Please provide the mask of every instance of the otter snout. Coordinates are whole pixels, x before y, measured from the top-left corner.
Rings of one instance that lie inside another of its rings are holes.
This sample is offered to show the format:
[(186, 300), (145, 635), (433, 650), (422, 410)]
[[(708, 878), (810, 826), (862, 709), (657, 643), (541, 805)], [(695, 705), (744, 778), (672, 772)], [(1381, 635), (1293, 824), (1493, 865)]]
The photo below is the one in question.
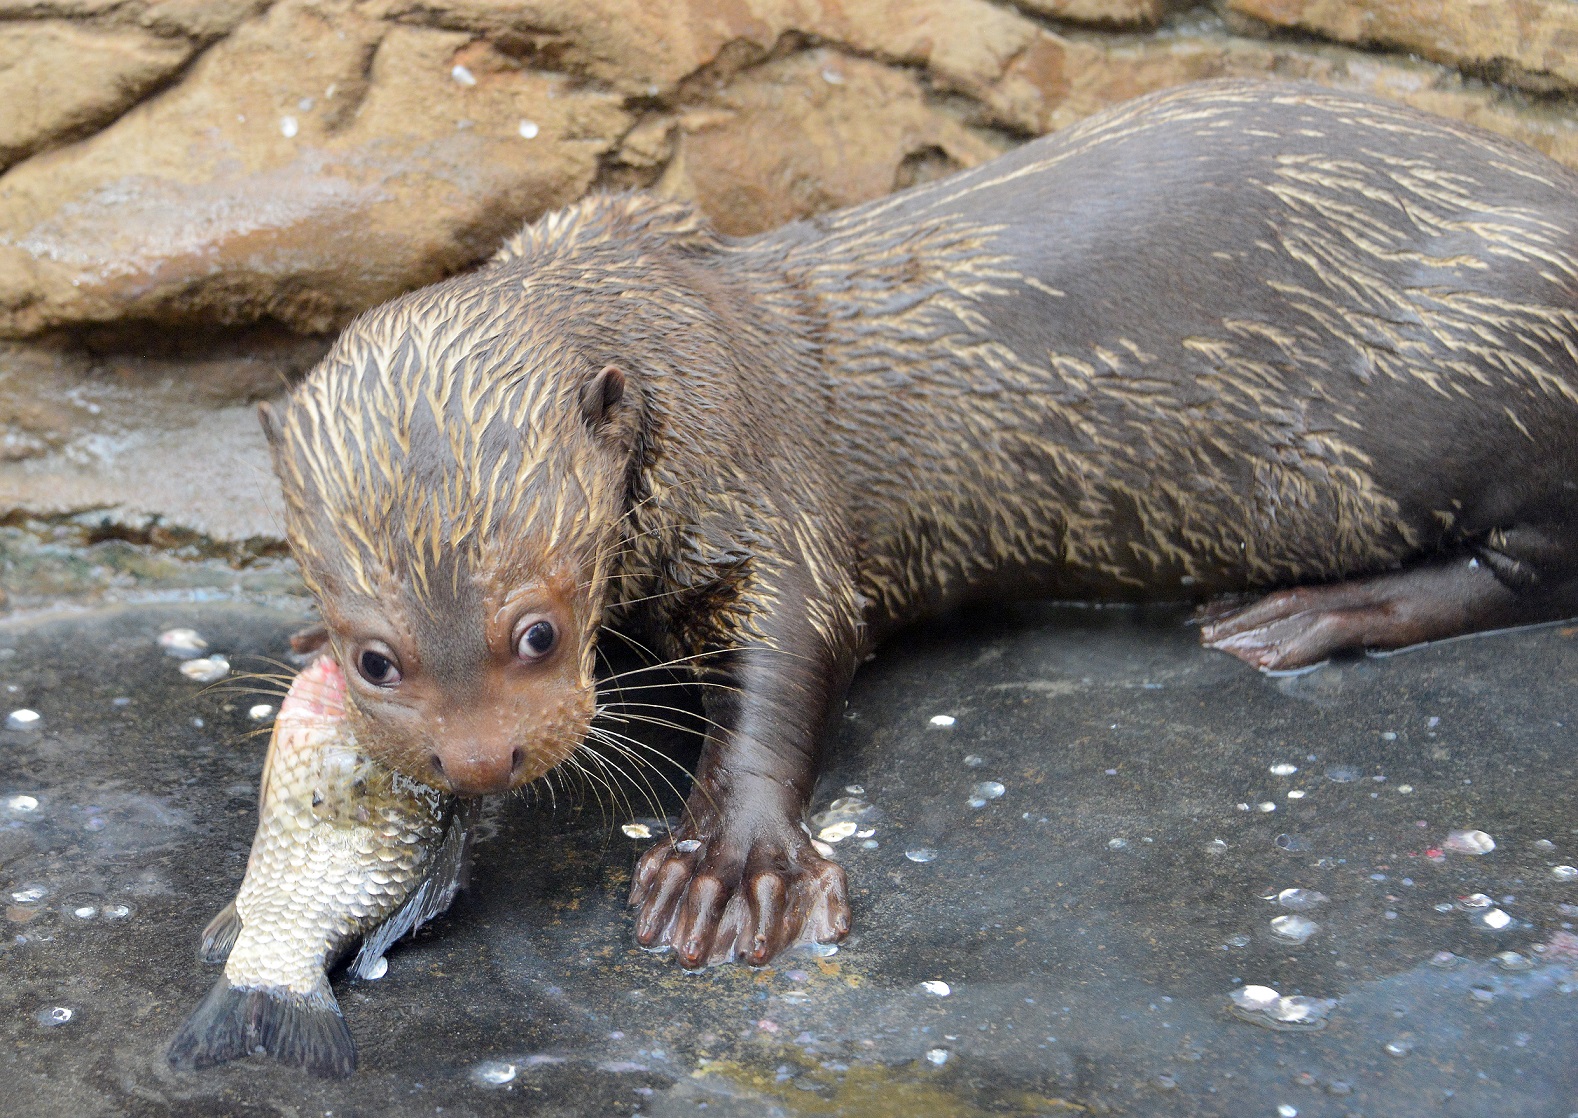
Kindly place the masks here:
[(525, 751), (518, 746), (506, 751), (496, 748), (461, 748), (435, 750), (429, 755), (430, 783), (459, 795), (474, 796), (507, 792), (516, 786), (526, 763)]

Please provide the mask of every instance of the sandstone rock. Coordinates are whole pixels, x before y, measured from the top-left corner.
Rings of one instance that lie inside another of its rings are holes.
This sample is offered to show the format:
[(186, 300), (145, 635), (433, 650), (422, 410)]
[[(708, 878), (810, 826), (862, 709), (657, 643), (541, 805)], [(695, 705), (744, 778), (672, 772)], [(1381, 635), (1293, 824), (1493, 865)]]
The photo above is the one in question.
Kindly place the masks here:
[(1160, 20), (1165, 6), (1164, 0), (1019, 0), (1020, 6), (1027, 10), (1061, 19), (1121, 27), (1128, 26), (1153, 26)]
[(1578, 88), (1578, 5), (1569, 0), (1228, 0), (1231, 9), (1278, 26), (1299, 28), (1352, 44), (1378, 44), (1415, 53), (1426, 58), (1538, 88)]
[(0, 104), (7, 107), (0, 115), (0, 170), (34, 152), (89, 132), (119, 115), (185, 64), (195, 49), (184, 39), (166, 39), (138, 29), (97, 30), (60, 19), (0, 23)]
[(227, 34), (243, 21), (265, 10), (272, 0), (0, 0), (0, 20), (61, 18), (78, 20), (89, 19), (100, 25), (143, 27), (165, 36), (184, 36), (205, 43)]
[(520, 221), (580, 197), (629, 121), (616, 98), (556, 74), (534, 72), (462, 33), (389, 25), (364, 18), (348, 6), (286, 1), (205, 53), (185, 81), (79, 146), (29, 160), (0, 178), (0, 333), (15, 337), (56, 326), (121, 319), (239, 322), (270, 318), (304, 331), (326, 331), (365, 307), (476, 261)]
[(826, 50), (814, 50), (754, 69), (724, 90), (708, 106), (688, 111), (679, 116), (677, 148), (658, 189), (673, 195), (694, 199), (723, 232), (741, 235), (773, 228), (790, 220), (875, 198), (916, 180), (975, 165), (999, 153), (998, 149), (928, 102), (920, 82), (909, 73)]

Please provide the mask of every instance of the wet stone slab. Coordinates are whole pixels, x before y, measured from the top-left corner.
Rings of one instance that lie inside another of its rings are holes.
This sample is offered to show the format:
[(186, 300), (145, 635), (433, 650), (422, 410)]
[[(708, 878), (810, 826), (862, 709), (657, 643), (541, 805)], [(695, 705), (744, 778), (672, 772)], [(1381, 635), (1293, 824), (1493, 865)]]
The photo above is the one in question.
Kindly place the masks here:
[[(1180, 612), (1034, 606), (938, 622), (884, 650), (859, 676), (813, 809), (851, 875), (857, 932), (838, 953), (693, 974), (633, 947), (625, 899), (633, 857), (674, 812), (672, 792), (653, 810), (633, 780), (609, 808), (571, 790), (504, 801), (490, 810), (470, 889), (450, 915), (395, 952), (381, 981), (337, 985), (362, 1061), (355, 1079), (323, 1083), (257, 1059), (195, 1075), (168, 1070), (162, 1046), (217, 976), (193, 955), (200, 928), (237, 888), (251, 835), (270, 696), (229, 693), (240, 671), (272, 672), (299, 615), (236, 602), (140, 606), (0, 624), (0, 714), (38, 712), (0, 731), (0, 1036), (6, 1095), (37, 1115), (732, 1115), (1475, 1115), (1565, 1118), (1578, 1100), (1578, 805), (1571, 790), (1578, 633), (1563, 626), (1499, 635), (1270, 679), (1196, 646)], [(171, 627), (194, 629), (233, 673), (206, 691), (157, 640)]]

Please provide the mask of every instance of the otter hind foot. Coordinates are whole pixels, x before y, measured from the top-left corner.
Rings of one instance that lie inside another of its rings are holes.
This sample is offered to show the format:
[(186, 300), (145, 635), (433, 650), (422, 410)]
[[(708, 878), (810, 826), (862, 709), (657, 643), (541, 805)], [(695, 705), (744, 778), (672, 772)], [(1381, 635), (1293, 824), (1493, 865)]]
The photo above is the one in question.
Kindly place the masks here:
[(1339, 652), (1394, 649), (1485, 630), (1562, 618), (1577, 608), (1572, 582), (1558, 587), (1556, 592), (1543, 592), (1534, 587), (1516, 590), (1505, 585), (1487, 563), (1471, 558), (1421, 566), (1323, 586), (1298, 587), (1274, 592), (1244, 605), (1207, 607), (1202, 616), (1201, 641), (1205, 646), (1229, 653), (1264, 671), (1282, 671), (1311, 666)]
[(763, 966), (783, 950), (801, 944), (838, 942), (848, 933), (851, 918), (845, 873), (839, 865), (818, 855), (803, 832), (785, 822), (777, 834), (735, 839), (722, 829), (710, 834), (688, 826), (646, 852), (638, 863), (630, 904), (636, 908), (635, 940), (644, 948), (672, 949), (683, 967), (693, 969), (734, 961)]

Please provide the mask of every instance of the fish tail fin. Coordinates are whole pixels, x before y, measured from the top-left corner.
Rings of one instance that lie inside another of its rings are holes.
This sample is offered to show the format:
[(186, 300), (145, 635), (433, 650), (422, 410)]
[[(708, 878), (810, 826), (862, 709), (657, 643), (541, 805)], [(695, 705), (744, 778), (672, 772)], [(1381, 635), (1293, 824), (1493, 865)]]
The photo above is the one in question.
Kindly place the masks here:
[(232, 901), (212, 919), (203, 932), (199, 953), (200, 959), (206, 963), (225, 963), (242, 928), (242, 923), (237, 912), (235, 902)]
[(275, 990), (234, 986), (222, 977), (177, 1033), (166, 1052), (172, 1066), (185, 1070), (201, 1069), (261, 1051), (285, 1063), (298, 1066), (315, 1075), (327, 1077), (349, 1076), (357, 1064), (354, 1042), (332, 994), (326, 990), (305, 996)]
[(467, 885), (471, 851), (480, 811), (479, 800), (460, 800), (451, 817), (448, 829), (426, 877), (392, 916), (368, 935), (348, 969), (352, 977), (359, 979), (371, 978), (378, 962), (397, 941), (448, 910), (456, 894)]

